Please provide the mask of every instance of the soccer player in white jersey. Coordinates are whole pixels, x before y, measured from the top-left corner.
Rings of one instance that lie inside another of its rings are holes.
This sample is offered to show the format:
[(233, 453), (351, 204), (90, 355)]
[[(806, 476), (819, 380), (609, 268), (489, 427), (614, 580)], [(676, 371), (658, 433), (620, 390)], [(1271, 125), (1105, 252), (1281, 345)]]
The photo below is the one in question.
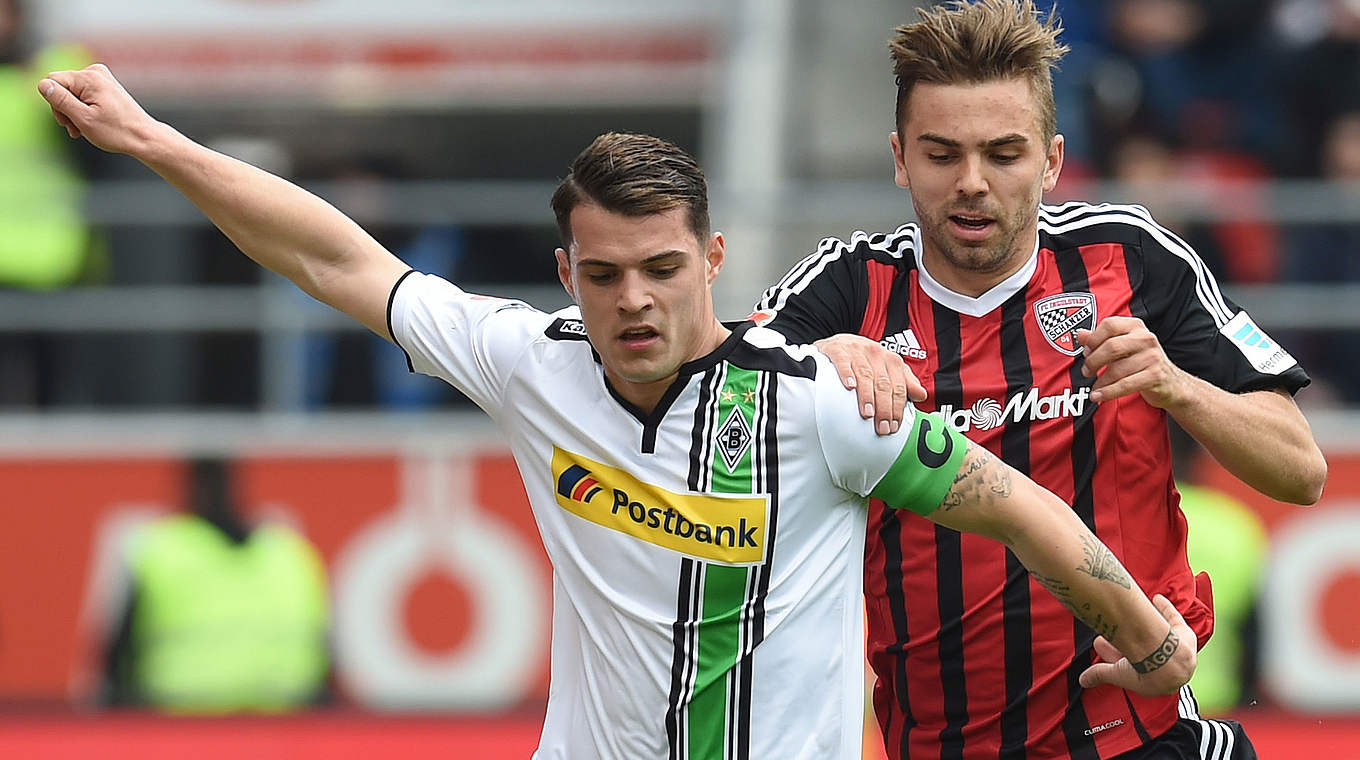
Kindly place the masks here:
[(548, 315), (521, 303), (471, 295), (437, 276), (414, 273), (341, 213), (298, 187), (194, 143), (146, 114), (104, 67), (53, 73), (39, 88), (71, 135), (141, 160), (195, 202), (247, 255), (404, 348), (415, 370), (446, 379), (475, 400), (506, 431), (554, 569), (552, 688), (537, 758), (836, 758), (858, 756), (861, 738), (863, 650), (860, 569), (868, 494), (942, 524), (1003, 541), (1074, 614), (1104, 634), (1103, 661), (1082, 675), (1084, 684), (1113, 683), (1148, 693), (1169, 693), (1187, 681), (1196, 660), (1193, 634), (1166, 599), (1149, 600), (1068, 507), (935, 418), (909, 409), (899, 431), (879, 437), (825, 358), (750, 323), (723, 325), (714, 316), (711, 287), (724, 262), (724, 240), (708, 229), (706, 183), (693, 158), (663, 140), (635, 135), (602, 135), (578, 157), (553, 200), (565, 247), (556, 252), (560, 280), (579, 306)]

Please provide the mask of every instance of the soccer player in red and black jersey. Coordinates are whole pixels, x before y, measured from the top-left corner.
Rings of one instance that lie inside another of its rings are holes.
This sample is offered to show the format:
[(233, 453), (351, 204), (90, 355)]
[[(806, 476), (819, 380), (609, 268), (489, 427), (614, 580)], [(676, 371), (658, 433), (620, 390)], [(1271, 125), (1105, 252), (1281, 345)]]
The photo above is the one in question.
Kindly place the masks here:
[[(1030, 0), (982, 0), (923, 12), (921, 21), (899, 28), (891, 45), (898, 85), (896, 131), (891, 137), (896, 182), (910, 191), (918, 222), (889, 233), (826, 240), (764, 295), (754, 316), (800, 343), (854, 331), (900, 354), (928, 394), (923, 405), (1064, 499), (1117, 554), (1145, 592), (1168, 595), (1204, 642), (1213, 628), (1208, 580), (1194, 578), (1186, 557), (1186, 526), (1173, 483), (1165, 415), (1170, 414), (1238, 478), (1274, 498), (1308, 505), (1320, 498), (1327, 465), (1291, 395), (1309, 381), (1294, 359), (1222, 293), (1193, 250), (1137, 206), (1041, 205), (1039, 197), (1057, 183), (1064, 143), (1057, 133), (1050, 68), (1064, 54), (1056, 18), (1042, 19)], [(1254, 751), (1238, 723), (1200, 719), (1189, 690), (1162, 698), (1144, 698), (1107, 685), (1083, 691), (1077, 675), (1095, 659), (1109, 656), (1088, 626), (1074, 622), (1005, 549), (872, 505), (865, 569), (871, 664), (878, 677), (874, 701), (889, 757), (915, 760), (1253, 758)], [(873, 400), (874, 390), (860, 382), (862, 400)]]

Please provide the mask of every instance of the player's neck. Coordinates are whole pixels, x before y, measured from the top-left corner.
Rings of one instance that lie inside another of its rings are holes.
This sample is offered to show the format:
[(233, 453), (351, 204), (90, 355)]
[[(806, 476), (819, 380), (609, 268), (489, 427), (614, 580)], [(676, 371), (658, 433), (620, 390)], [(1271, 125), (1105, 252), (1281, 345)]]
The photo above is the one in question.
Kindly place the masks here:
[[(642, 412), (650, 415), (657, 407), (667, 391), (677, 380), (680, 367), (665, 377), (654, 381), (638, 382), (630, 381), (611, 370), (606, 364), (605, 374), (609, 384), (617, 395)], [(693, 348), (687, 352), (681, 366), (710, 354), (717, 350), (733, 332), (714, 317), (708, 329), (703, 331), (696, 339)]]
[(927, 241), (923, 241), (921, 264), (935, 282), (953, 292), (971, 298), (977, 298), (1006, 280), (1026, 265), (1034, 250), (1037, 237), (1037, 230), (1024, 237), (1026, 241), (1017, 243), (999, 265), (983, 270), (970, 269), (953, 263)]

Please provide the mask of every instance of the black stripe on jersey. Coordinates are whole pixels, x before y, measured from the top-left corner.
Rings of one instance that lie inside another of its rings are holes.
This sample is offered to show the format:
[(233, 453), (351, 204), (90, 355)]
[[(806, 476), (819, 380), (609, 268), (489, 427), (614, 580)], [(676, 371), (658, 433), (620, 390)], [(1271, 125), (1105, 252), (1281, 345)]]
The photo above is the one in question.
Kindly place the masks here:
[(774, 551), (777, 544), (779, 493), (778, 409), (777, 404), (778, 375), (771, 372), (761, 373), (757, 387), (759, 400), (756, 416), (763, 422), (756, 440), (752, 461), (755, 468), (754, 493), (767, 493), (770, 501), (766, 539), (768, 548), (764, 562), (754, 570), (756, 588), (750, 618), (750, 636), (748, 645), (739, 667), (743, 690), (739, 696), (739, 742), (736, 760), (750, 760), (750, 727), (752, 694), (751, 689), (754, 651), (764, 639), (766, 610), (765, 604), (769, 590)]
[(1146, 728), (1139, 716), (1131, 700), (1127, 691), (1123, 694), (1130, 714), (1135, 731), (1143, 745), (1151, 743), (1152, 738)]
[[(1065, 206), (1060, 213), (1041, 205), (1040, 218), (1041, 232), (1056, 236), (1099, 225), (1110, 225), (1101, 231), (1103, 242), (1119, 241), (1141, 245), (1144, 240), (1151, 240), (1159, 249), (1182, 260), (1192, 271), (1196, 280), (1196, 292), (1202, 305), (1220, 327), (1234, 317), (1234, 312), (1225, 301), (1214, 276), (1189, 244), (1174, 233), (1156, 222), (1146, 208), (1136, 205), (1102, 204), (1098, 206), (1082, 204)], [(1130, 234), (1136, 235), (1136, 239), (1130, 239)]]
[[(1030, 585), (1028, 572), (1011, 551), (1006, 549), (1006, 578), (1002, 593), (1004, 650), (1005, 704), (1000, 717), (1001, 746), (999, 760), (1025, 760), (1025, 741), (1028, 737), (1027, 698), (1033, 683)], [(1025, 330), (1025, 320), (1029, 310), (1024, 287), (1002, 304), (1000, 334), (1003, 365), (1009, 397), (1024, 393), (1033, 385), (1033, 374)], [(1030, 419), (1023, 416), (1018, 420), (1009, 421), (1002, 429), (1001, 454), (1003, 460), (1026, 475), (1030, 473)]]
[(780, 373), (803, 378), (812, 379), (816, 374), (816, 361), (810, 355), (797, 360), (783, 347), (764, 348), (758, 347), (744, 341), (733, 349), (727, 360), (736, 366), (748, 370)]
[(778, 282), (766, 290), (757, 304), (757, 310), (777, 311), (783, 308), (790, 296), (799, 294), (818, 278), (826, 266), (844, 256), (853, 254), (868, 259), (873, 259), (887, 262), (904, 258), (914, 250), (914, 224), (905, 224), (890, 234), (877, 233), (872, 235), (859, 231), (853, 233), (847, 242), (836, 238), (826, 238), (819, 243), (817, 250), (799, 262)]
[(691, 491), (698, 492), (706, 491), (711, 474), (712, 444), (712, 431), (715, 424), (718, 411), (719, 390), (724, 380), (723, 364), (705, 371), (698, 385), (699, 400), (696, 402), (694, 422), (692, 427), (690, 453), (690, 467), (687, 483)]
[[(1099, 760), (1093, 737), (1087, 731), (1090, 725), (1081, 700), (1083, 691), (1079, 683), (1079, 675), (1089, 664), (1095, 633), (1089, 626), (1074, 618), (1074, 657), (1067, 674), (1069, 706), (1063, 720), (1063, 730), (1072, 760)], [(1094, 429), (1094, 405), (1088, 405), (1085, 415), (1073, 419), (1073, 435), (1071, 453), (1075, 490), (1072, 505), (1073, 509), (1091, 531), (1096, 532), (1092, 489), (1096, 464), (1096, 447)], [(1079, 249), (1070, 249), (1054, 257), (1065, 292), (1090, 292), (1089, 276)], [(1075, 389), (1092, 385), (1081, 373), (1082, 362), (1079, 357), (1072, 361), (1070, 371), (1071, 387)]]
[(394, 343), (401, 349), (406, 359), (408, 372), (415, 372), (410, 355), (398, 340), (393, 329), (392, 312), (396, 292), (407, 277), (416, 272), (413, 268), (403, 273), (393, 285), (389, 293), (385, 312), (387, 333)]
[[(964, 746), (962, 730), (968, 719), (967, 693), (965, 681), (962, 619), (964, 606), (962, 576), (961, 540), (958, 532), (936, 525), (935, 532), (938, 607), (940, 622), (938, 650), (946, 726), (940, 730), (941, 760), (962, 758)], [(948, 404), (958, 408), (964, 407), (961, 377), (961, 329), (959, 314), (938, 303), (933, 303), (936, 345), (939, 367), (935, 375), (935, 402), (938, 408)]]
[(673, 654), (671, 673), (672, 677), (666, 721), (666, 727), (669, 745), (669, 760), (683, 760), (686, 756), (687, 731), (683, 705), (687, 706), (697, 665), (693, 660), (696, 653), (693, 639), (700, 613), (699, 607), (701, 596), (697, 575), (701, 563), (689, 558), (683, 558), (681, 562), (677, 598), (677, 610), (676, 621), (672, 624)]

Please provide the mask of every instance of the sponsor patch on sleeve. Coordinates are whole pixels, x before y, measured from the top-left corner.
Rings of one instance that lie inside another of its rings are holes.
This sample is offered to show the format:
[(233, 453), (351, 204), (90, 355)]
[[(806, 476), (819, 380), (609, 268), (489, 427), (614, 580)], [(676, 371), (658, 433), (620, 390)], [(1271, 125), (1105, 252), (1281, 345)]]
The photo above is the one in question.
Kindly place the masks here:
[(1297, 364), (1296, 360), (1252, 321), (1246, 311), (1241, 311), (1219, 330), (1243, 355), (1257, 371), (1267, 374), (1277, 375)]

